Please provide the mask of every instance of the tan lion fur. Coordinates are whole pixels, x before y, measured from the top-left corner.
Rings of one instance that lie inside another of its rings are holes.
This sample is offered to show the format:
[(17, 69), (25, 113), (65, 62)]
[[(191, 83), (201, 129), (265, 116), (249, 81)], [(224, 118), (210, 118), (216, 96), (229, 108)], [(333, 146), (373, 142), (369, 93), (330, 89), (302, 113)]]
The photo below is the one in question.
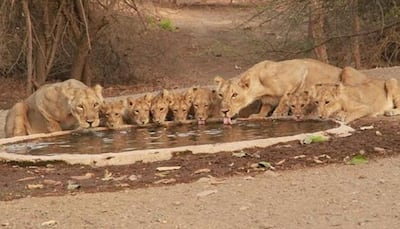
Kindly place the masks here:
[(198, 120), (198, 124), (204, 124), (207, 119), (211, 117), (221, 117), (220, 110), (220, 106), (221, 102), (217, 95), (216, 96), (216, 91), (209, 88), (202, 88), (194, 86), (187, 91), (187, 95), (192, 103), (194, 111), (194, 117)]
[(386, 80), (379, 80), (369, 79), (355, 86), (339, 84), (316, 84), (313, 92), (318, 114), (321, 118), (325, 118), (332, 117), (347, 123), (351, 122), (362, 117), (382, 115), (396, 115), (400, 114), (399, 106), (400, 104), (400, 94), (397, 80), (393, 78)]
[(153, 122), (157, 124), (163, 124), (168, 118), (168, 116), (172, 116), (172, 114), (169, 108), (169, 106), (171, 102), (171, 94), (168, 90), (164, 89), (161, 91), (155, 96), (154, 97), (151, 102), (151, 114)]
[(125, 124), (127, 124), (127, 122), (124, 118), (126, 107), (126, 100), (120, 100), (116, 101), (110, 101), (104, 102), (101, 106), (100, 110), (101, 116), (101, 125), (112, 129), (113, 128), (117, 128)]
[(174, 121), (180, 123), (186, 122), (188, 118), (189, 112), (191, 109), (192, 105), (191, 100), (188, 93), (186, 92), (171, 92), (171, 99), (170, 103), (169, 108), (172, 112)]
[(148, 93), (138, 98), (133, 98), (131, 97), (127, 98), (128, 104), (128, 115), (134, 122), (135, 123), (139, 125), (145, 125), (149, 123), (150, 119), (150, 108), (153, 95)]
[(27, 117), (28, 107), (25, 102), (18, 102), (9, 110), (6, 117), (5, 130), (5, 137), (21, 136), (30, 134), (32, 132), (31, 129), (30, 124)]
[(291, 93), (300, 89), (307, 90), (313, 85), (319, 83), (335, 83), (339, 82), (340, 68), (311, 59), (296, 59), (278, 62), (270, 61), (263, 61), (253, 66), (241, 74), (237, 77), (227, 80), (217, 76), (215, 79), (217, 86), (217, 91), (222, 100), (221, 111), (227, 119), (236, 115), (243, 108), (254, 101), (259, 99), (263, 102), (259, 113), (255, 116), (265, 116), (271, 112), (278, 104), (283, 107), (283, 104), (279, 104), (281, 97), (287, 93)]
[[(27, 131), (27, 134), (41, 133), (45, 133), (78, 128), (84, 128), (97, 127), (99, 124), (99, 111), (100, 105), (103, 101), (102, 93), (102, 88), (99, 84), (91, 88), (88, 87), (80, 81), (74, 79), (70, 79), (62, 82), (44, 85), (31, 95), (24, 101), (25, 108), (18, 109), (17, 116), (19, 111), (23, 109), (27, 110), (26, 117), (21, 119), (10, 117), (7, 120), (6, 126), (12, 126), (12, 120), (21, 120), (25, 118), (27, 119), (27, 126), (30, 125), (30, 131)], [(17, 107), (22, 107), (22, 104), (17, 104)]]
[(278, 110), (274, 111), (278, 113), (276, 114), (283, 117), (289, 114), (290, 114), (297, 120), (301, 120), (305, 118), (312, 118), (315, 116), (316, 112), (316, 107), (314, 102), (310, 91), (299, 91), (292, 93), (288, 93), (282, 97), (282, 101), (281, 102), (286, 106), (282, 106), (283, 109), (279, 111)]

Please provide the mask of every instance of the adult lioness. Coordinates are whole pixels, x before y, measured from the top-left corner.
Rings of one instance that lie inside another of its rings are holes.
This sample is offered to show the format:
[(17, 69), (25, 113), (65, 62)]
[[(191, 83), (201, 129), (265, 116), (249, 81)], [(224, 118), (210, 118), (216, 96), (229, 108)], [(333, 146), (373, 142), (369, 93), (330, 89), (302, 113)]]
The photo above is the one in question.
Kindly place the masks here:
[(5, 130), (5, 137), (21, 136), (30, 134), (32, 132), (31, 129), (27, 116), (28, 108), (25, 102), (18, 102), (9, 110), (6, 117)]
[(338, 82), (341, 69), (312, 59), (296, 59), (279, 62), (269, 61), (261, 62), (255, 65), (237, 77), (233, 78), (229, 80), (225, 80), (221, 77), (217, 76), (215, 79), (217, 86), (218, 95), (222, 98), (222, 106), (221, 111), (224, 118), (224, 123), (229, 124), (231, 117), (235, 116), (241, 109), (256, 100), (261, 99), (262, 106), (257, 116), (265, 116), (272, 111), (274, 107), (278, 106), (280, 99), (284, 94), (297, 91), (299, 88), (306, 89), (317, 83), (334, 83)]
[(48, 84), (41, 87), (24, 101), (27, 106), (27, 116), (31, 129), (31, 133), (42, 133), (58, 131), (79, 128), (84, 128), (97, 127), (99, 124), (99, 111), (100, 105), (103, 101), (102, 93), (102, 88), (99, 84), (91, 88), (79, 81), (74, 79), (70, 79), (63, 82)]
[(348, 123), (359, 118), (367, 116), (388, 115), (388, 116), (400, 114), (400, 93), (397, 79), (392, 78), (387, 80), (376, 80), (370, 79), (358, 85), (354, 86), (339, 84), (317, 84), (314, 88), (314, 99), (317, 106), (317, 112), (320, 117), (323, 118), (333, 117), (342, 121)]
[(187, 91), (187, 95), (192, 102), (194, 111), (194, 115), (198, 122), (198, 124), (205, 124), (206, 120), (210, 117), (216, 117), (220, 116), (220, 100), (216, 94), (216, 91), (209, 88), (202, 88), (194, 86)]

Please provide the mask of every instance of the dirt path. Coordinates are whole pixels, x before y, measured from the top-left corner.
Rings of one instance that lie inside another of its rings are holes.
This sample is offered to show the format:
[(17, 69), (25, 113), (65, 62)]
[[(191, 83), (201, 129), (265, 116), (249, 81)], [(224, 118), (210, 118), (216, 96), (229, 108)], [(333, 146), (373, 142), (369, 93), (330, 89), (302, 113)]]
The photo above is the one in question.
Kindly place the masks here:
[(37, 228), (47, 221), (55, 220), (57, 228), (332, 228), (400, 228), (400, 203), (396, 200), (400, 200), (400, 157), (383, 159), (364, 165), (353, 166), (347, 165), (335, 165), (298, 171), (298, 170), (279, 173), (267, 172), (253, 178), (240, 176), (216, 181), (212, 184), (207, 180), (194, 183), (109, 193), (83, 194), (72, 196), (37, 198), (28, 198), (7, 202), (0, 202), (0, 224), (5, 228)]
[[(360, 228), (400, 228), (400, 157), (380, 159), (365, 165), (353, 166), (338, 164), (315, 168), (304, 169), (300, 163), (298, 169), (276, 173), (267, 172), (253, 177), (238, 176), (204, 180), (200, 182), (136, 189), (108, 193), (78, 194), (53, 197), (27, 198), (0, 202), (0, 228), (37, 228), (44, 227), (67, 228)], [(236, 75), (262, 58), (257, 51), (256, 43), (251, 42), (254, 38), (249, 36), (247, 40), (234, 40), (241, 31), (231, 29), (243, 11), (240, 7), (228, 11), (204, 11), (183, 9), (178, 12), (174, 10), (160, 11), (166, 18), (171, 18), (181, 31), (190, 34), (191, 46), (181, 49), (179, 42), (172, 43), (180, 53), (179, 60), (185, 60), (185, 67), (179, 70), (188, 75), (188, 84), (207, 84), (217, 74), (225, 73), (227, 78)], [(400, 77), (400, 67), (395, 68), (366, 70), (371, 76), (384, 77)], [(322, 155), (328, 147), (331, 151), (352, 151), (347, 153), (351, 154), (356, 149), (333, 143), (324, 147), (310, 148)], [(384, 135), (374, 143), (376, 147), (381, 143), (400, 142), (395, 139), (386, 139), (386, 132), (393, 131), (389, 126), (384, 129), (379, 129)], [(286, 149), (296, 155), (304, 153), (298, 146)], [(4, 125), (5, 112), (0, 110), (0, 127)], [(95, 190), (105, 190), (94, 178)], [(17, 168), (12, 167), (5, 172), (11, 174), (16, 173)], [(363, 141), (354, 140), (357, 150), (364, 149), (357, 144)], [(79, 175), (84, 172), (84, 167), (76, 169)], [(30, 194), (30, 190), (23, 188), (24, 195)], [(1, 173), (0, 179), (5, 180), (6, 173)], [(64, 167), (55, 177), (66, 172)], [(4, 186), (9, 184), (0, 185), (0, 192), (5, 190)], [(364, 139), (366, 136), (359, 134), (357, 139)], [(371, 126), (380, 120), (370, 121)], [(0, 137), (3, 137), (3, 129), (0, 129)], [(35, 176), (29, 172), (23, 176)], [(128, 175), (138, 171), (129, 171)], [(150, 178), (155, 179), (153, 173)]]

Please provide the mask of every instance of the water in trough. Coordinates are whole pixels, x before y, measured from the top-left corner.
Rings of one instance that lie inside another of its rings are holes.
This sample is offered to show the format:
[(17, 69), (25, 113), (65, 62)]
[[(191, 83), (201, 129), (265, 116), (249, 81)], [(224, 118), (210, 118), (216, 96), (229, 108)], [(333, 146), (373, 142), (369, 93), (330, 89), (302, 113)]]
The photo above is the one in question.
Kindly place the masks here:
[(76, 133), (54, 137), (44, 138), (6, 145), (4, 146), (6, 151), (10, 153), (37, 155), (49, 155), (65, 153), (70, 154), (91, 154), (114, 153), (138, 150), (177, 147), (182, 146), (207, 144), (248, 140), (260, 139), (293, 135), (304, 133), (308, 133), (326, 130), (338, 126), (336, 123), (328, 121), (307, 120), (299, 122), (292, 120), (266, 120), (248, 121), (239, 121), (233, 125), (224, 125), (221, 123), (208, 123), (200, 126), (196, 124), (178, 125), (163, 127), (152, 126), (141, 128), (135, 127), (117, 130), (95, 131), (84, 133)]

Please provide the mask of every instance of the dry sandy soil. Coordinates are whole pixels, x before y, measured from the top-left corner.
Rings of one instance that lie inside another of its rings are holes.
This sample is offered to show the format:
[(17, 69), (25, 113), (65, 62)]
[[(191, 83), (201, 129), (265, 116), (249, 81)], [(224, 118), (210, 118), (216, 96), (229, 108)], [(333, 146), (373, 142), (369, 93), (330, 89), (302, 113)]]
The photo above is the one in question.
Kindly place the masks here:
[[(253, 148), (238, 152), (223, 152), (212, 155), (193, 155), (189, 152), (179, 152), (169, 161), (97, 168), (59, 163), (30, 164), (26, 163), (0, 162), (0, 228), (35, 228), (44, 227), (67, 228), (400, 228), (400, 222), (400, 136), (400, 118), (376, 118), (367, 118), (351, 123), (356, 130), (351, 136), (343, 138), (332, 138), (328, 141), (307, 145), (291, 142), (264, 148)], [(216, 21), (226, 29), (232, 25), (236, 11), (230, 10), (225, 11), (208, 9), (206, 17), (197, 10), (180, 9), (180, 14), (166, 10), (183, 32), (190, 29), (189, 24), (201, 21), (205, 26), (189, 30), (194, 41), (205, 40), (211, 42), (217, 28)], [(181, 86), (194, 83), (208, 83), (217, 72), (232, 76), (238, 71), (233, 65), (241, 65), (245, 69), (253, 59), (248, 57), (242, 62), (214, 60), (195, 65), (204, 78), (194, 75), (185, 79)], [(22, 97), (16, 93), (22, 86), (8, 82), (7, 87), (2, 83), (1, 108), (5, 108)], [(400, 74), (400, 68), (367, 70), (372, 77), (395, 77)], [(350, 166), (349, 159), (362, 154), (369, 162)], [(156, 171), (158, 166), (182, 166), (179, 170), (164, 172)], [(118, 92), (105, 88), (110, 95), (126, 93), (127, 87)], [(265, 168), (258, 162), (269, 162), (275, 169)], [(193, 59), (187, 58), (188, 66), (193, 68)], [(372, 129), (360, 130), (360, 126), (372, 126)], [(137, 85), (132, 87), (130, 92), (139, 91)], [(210, 15), (218, 18), (210, 21)], [(187, 16), (179, 20), (182, 15)]]

